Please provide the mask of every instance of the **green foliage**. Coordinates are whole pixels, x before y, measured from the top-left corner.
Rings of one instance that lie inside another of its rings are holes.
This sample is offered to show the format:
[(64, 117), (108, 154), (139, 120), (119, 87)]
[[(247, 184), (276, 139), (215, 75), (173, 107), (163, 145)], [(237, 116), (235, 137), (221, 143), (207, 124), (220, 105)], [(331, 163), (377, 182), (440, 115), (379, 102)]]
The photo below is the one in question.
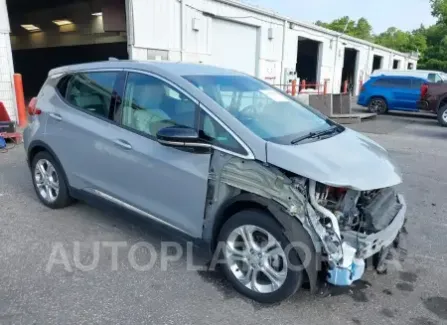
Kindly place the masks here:
[(356, 21), (352, 20), (347, 16), (343, 17), (335, 20), (330, 23), (326, 23), (319, 21), (316, 22), (317, 25), (339, 32), (344, 33), (348, 35), (366, 40), (372, 41), (373, 39), (372, 31), (372, 27), (368, 21), (364, 17)]
[(388, 28), (385, 32), (375, 35), (372, 32), (372, 26), (364, 17), (356, 21), (351, 19), (347, 16), (337, 19), (329, 23), (317, 21), (317, 25), (361, 39), (367, 40), (386, 47), (394, 49), (401, 52), (419, 52), (420, 58), (418, 64), (418, 68), (423, 69), (429, 69), (447, 71), (447, 0), (430, 0), (430, 4), (432, 9), (432, 15), (438, 19), (437, 23), (428, 27), (423, 26), (413, 31), (403, 31), (395, 27)]

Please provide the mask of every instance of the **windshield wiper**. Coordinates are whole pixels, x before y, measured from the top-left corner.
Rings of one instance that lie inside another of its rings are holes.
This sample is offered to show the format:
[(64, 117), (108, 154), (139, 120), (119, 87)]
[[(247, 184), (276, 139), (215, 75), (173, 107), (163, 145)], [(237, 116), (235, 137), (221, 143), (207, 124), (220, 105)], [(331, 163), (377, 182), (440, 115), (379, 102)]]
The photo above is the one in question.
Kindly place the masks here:
[(296, 144), (304, 140), (309, 139), (318, 138), (322, 136), (329, 135), (342, 130), (339, 125), (334, 125), (329, 128), (325, 130), (317, 132), (310, 132), (307, 134), (297, 138), (291, 141), (291, 144)]

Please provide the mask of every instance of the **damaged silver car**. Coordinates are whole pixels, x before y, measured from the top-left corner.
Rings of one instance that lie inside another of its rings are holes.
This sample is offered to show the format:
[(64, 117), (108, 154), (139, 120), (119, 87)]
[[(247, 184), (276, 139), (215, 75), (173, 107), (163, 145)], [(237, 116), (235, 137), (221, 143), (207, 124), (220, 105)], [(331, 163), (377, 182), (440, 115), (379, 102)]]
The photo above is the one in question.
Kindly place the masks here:
[(233, 71), (202, 65), (159, 62), (113, 61), (57, 68), (51, 71), (42, 89), (30, 106), (31, 122), (23, 134), (34, 186), (39, 199), (50, 208), (64, 208), (76, 198), (94, 198), (114, 204), (155, 221), (171, 230), (188, 236), (207, 250), (210, 260), (218, 257), (223, 271), (236, 290), (258, 302), (276, 302), (291, 296), (307, 281), (313, 293), (323, 284), (346, 286), (361, 278), (369, 264), (383, 274), (390, 260), (405, 256), (405, 200), (395, 189), (401, 181), (399, 170), (390, 159), (386, 150), (368, 138), (340, 125), (258, 79)]

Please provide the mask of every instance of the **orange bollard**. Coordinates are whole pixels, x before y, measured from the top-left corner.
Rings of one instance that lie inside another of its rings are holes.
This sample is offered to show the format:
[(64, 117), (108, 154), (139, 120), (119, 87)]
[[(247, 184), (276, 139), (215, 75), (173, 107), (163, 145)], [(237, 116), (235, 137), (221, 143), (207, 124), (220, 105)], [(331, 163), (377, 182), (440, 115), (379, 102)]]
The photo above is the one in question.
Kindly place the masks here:
[(324, 82), (323, 94), (326, 95), (327, 93), (327, 87), (328, 83), (326, 79)]
[(293, 96), (296, 96), (297, 92), (297, 82), (294, 78), (294, 80), (292, 80), (292, 91), (291, 95)]
[(301, 91), (305, 90), (306, 88), (306, 81), (303, 79), (301, 82)]
[(27, 118), (25, 101), (24, 96), (23, 86), (22, 75), (20, 74), (14, 74), (14, 83), (16, 99), (18, 111), (18, 116), (19, 126), (22, 127), (26, 127), (27, 123)]

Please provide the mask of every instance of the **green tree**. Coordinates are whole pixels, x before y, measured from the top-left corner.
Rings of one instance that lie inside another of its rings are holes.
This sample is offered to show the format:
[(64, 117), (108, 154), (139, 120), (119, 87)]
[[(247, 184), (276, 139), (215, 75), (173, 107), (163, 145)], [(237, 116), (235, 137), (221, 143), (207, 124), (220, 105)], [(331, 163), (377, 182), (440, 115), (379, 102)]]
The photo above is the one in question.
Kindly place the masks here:
[(426, 38), (423, 33), (407, 32), (398, 29), (394, 27), (390, 27), (384, 32), (378, 35), (374, 39), (374, 43), (403, 52), (416, 52), (423, 53), (427, 47)]
[(432, 15), (438, 19), (438, 22), (442, 23), (447, 24), (447, 1), (445, 0), (430, 0), (430, 4), (432, 9)]
[(315, 22), (317, 25), (355, 37), (373, 42), (377, 44), (403, 52), (419, 52), (419, 57), (418, 68), (430, 69), (447, 71), (447, 0), (429, 0), (431, 7), (433, 16), (437, 18), (437, 23), (427, 27), (422, 25), (417, 29), (413, 31), (403, 31), (395, 27), (390, 27), (384, 32), (377, 35), (373, 35), (371, 26), (365, 17), (355, 21), (345, 16), (328, 23), (320, 21)]
[(326, 23), (321, 21), (317, 21), (316, 25), (330, 29), (351, 36), (367, 40), (372, 40), (372, 27), (368, 21), (364, 18), (360, 18), (359, 20), (355, 21), (356, 20), (351, 20), (348, 16), (344, 16), (329, 23)]

